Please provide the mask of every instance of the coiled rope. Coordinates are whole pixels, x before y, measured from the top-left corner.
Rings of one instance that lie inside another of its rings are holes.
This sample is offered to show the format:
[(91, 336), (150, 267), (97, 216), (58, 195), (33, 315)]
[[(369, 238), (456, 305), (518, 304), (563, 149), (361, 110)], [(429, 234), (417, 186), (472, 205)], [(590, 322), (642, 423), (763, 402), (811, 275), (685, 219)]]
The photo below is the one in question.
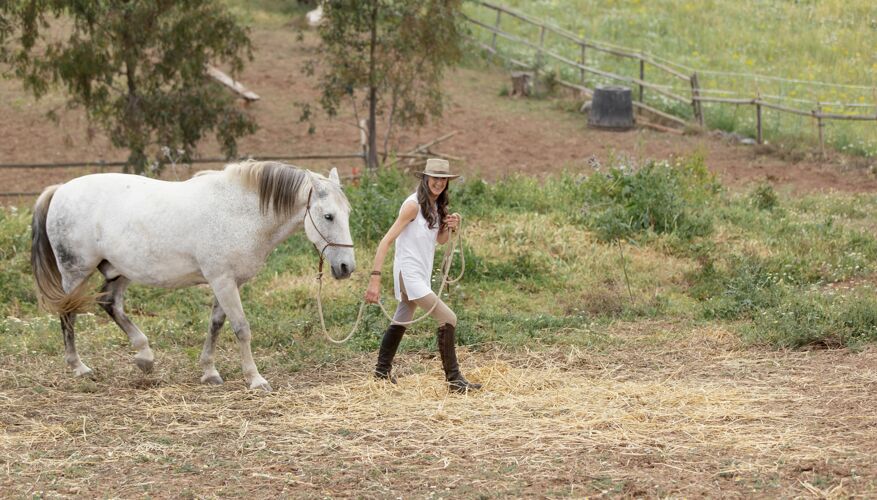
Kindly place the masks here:
[[(440, 298), (445, 286), (459, 282), (465, 273), (465, 257), (462, 242), (462, 230), (452, 231), (453, 236), (447, 246), (441, 263), (442, 277), (437, 295)], [(320, 252), (320, 260), (317, 277), (318, 287), (316, 297), (318, 313), (323, 334), (331, 343), (342, 344), (348, 341), (358, 329), (365, 307), (368, 305), (364, 299), (360, 305), (357, 317), (350, 332), (342, 340), (336, 340), (329, 334), (325, 324), (322, 301), (323, 252)], [(457, 278), (449, 279), (450, 268), (457, 245), (460, 245), (460, 252), (461, 269)], [(417, 318), (406, 322), (395, 322), (399, 325), (410, 325), (418, 322), (430, 315), (438, 304), (438, 299), (430, 309)], [(377, 303), (386, 318), (393, 322), (392, 317), (380, 299)]]

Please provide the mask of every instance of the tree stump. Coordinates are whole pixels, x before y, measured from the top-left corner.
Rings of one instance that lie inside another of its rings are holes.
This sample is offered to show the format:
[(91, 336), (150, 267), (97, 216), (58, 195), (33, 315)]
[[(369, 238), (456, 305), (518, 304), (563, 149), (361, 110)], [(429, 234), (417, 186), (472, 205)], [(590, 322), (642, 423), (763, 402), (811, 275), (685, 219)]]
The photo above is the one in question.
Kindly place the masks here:
[(606, 86), (595, 89), (589, 112), (588, 123), (591, 127), (614, 130), (627, 130), (633, 128), (634, 124), (632, 94), (629, 88), (617, 86)]
[(512, 86), (512, 91), (510, 95), (511, 97), (519, 96), (526, 97), (530, 95), (532, 86), (533, 73), (520, 71), (522, 72), (511, 72)]

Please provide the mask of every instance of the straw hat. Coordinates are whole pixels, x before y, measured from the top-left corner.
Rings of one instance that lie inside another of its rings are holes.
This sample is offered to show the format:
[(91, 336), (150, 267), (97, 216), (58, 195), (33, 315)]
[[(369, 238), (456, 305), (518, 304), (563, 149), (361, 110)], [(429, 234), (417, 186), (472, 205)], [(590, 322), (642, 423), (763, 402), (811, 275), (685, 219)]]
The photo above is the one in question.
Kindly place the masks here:
[(433, 177), (447, 178), (451, 179), (459, 177), (459, 175), (451, 174), (448, 160), (435, 158), (431, 158), (427, 160), (424, 171), (415, 173), (418, 177), (422, 177), (425, 175)]

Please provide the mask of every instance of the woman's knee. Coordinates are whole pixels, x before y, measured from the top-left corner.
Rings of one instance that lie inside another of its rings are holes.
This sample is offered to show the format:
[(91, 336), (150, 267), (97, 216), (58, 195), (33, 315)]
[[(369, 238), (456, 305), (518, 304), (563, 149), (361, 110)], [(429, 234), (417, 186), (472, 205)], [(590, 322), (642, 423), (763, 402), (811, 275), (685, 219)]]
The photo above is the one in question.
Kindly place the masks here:
[(455, 313), (451, 310), (448, 307), (444, 315), (444, 322), (451, 325), (455, 327), (457, 323), (457, 317)]
[(391, 323), (393, 324), (406, 323), (411, 321), (414, 315), (415, 307), (413, 303), (407, 302), (400, 302), (396, 310)]

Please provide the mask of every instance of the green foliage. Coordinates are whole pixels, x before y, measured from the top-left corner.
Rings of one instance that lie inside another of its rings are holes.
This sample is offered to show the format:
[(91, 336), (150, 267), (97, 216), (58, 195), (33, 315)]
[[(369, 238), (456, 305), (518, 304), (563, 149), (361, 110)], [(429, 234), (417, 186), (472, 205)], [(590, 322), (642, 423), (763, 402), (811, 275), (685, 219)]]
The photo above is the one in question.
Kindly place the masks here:
[[(720, 192), (697, 158), (666, 164), (650, 164), (612, 176), (602, 171), (588, 178), (564, 174), (540, 180), (516, 175), (494, 182), (470, 180), (451, 183), (451, 207), (464, 215), (466, 275), (446, 298), (460, 319), (460, 342), (475, 347), (489, 342), (513, 346), (560, 343), (598, 349), (614, 341), (607, 324), (652, 318), (671, 323), (698, 321), (738, 329), (748, 341), (778, 346), (853, 345), (876, 341), (877, 303), (869, 286), (877, 269), (877, 241), (871, 234), (877, 215), (877, 196), (822, 195), (792, 199), (778, 195), (774, 210), (754, 210), (752, 193), (729, 196)], [(329, 348), (322, 342), (313, 294), (314, 250), (305, 237), (296, 235), (280, 245), (270, 257), (263, 272), (243, 288), (242, 298), (257, 349), (281, 353), (284, 367), (291, 370), (375, 349), (386, 321), (376, 308), (367, 308), (361, 329), (346, 346)], [(0, 212), (0, 355), (33, 352), (55, 355), (61, 352), (57, 320), (37, 311), (29, 265), (29, 212), (7, 209)], [(196, 360), (209, 318), (211, 295), (206, 287), (170, 291), (134, 286), (128, 295), (128, 310), (158, 348), (183, 350)], [(376, 246), (398, 214), (400, 202), (415, 189), (415, 177), (394, 169), (382, 169), (346, 189), (352, 206), (351, 226), (361, 270), (367, 268)], [(364, 276), (358, 273), (352, 281), (326, 283), (325, 318), (335, 337), (343, 336), (357, 315)], [(599, 212), (605, 220), (643, 220), (633, 214), (648, 210), (658, 222), (675, 212), (676, 224), (624, 225), (627, 236), (640, 237), (637, 245), (623, 244), (625, 269), (619, 268), (618, 241), (603, 237), (604, 226), (587, 217)], [(97, 307), (94, 316), (84, 316), (80, 325), (98, 345), (123, 346), (126, 339)], [(434, 323), (428, 320), (412, 328), (402, 349), (434, 349)], [(695, 232), (681, 223), (694, 213), (708, 222), (710, 231)], [(580, 209), (587, 201), (593, 209), (583, 215)], [(384, 280), (384, 298), (389, 298), (389, 280)]]
[[(188, 162), (206, 133), (213, 132), (227, 157), (235, 156), (237, 138), (255, 131), (256, 123), (237, 106), (229, 93), (206, 75), (207, 64), (227, 64), (234, 72), (241, 71), (245, 57), (251, 57), (251, 46), (246, 30), (240, 27), (225, 7), (211, 0), (159, 1), (136, 0), (132, 1), (106, 0), (84, 2), (73, 0), (36, 1), (13, 0), (0, 5), (0, 16), (6, 23), (0, 22), (0, 44), (7, 48), (0, 52), (0, 62), (8, 64), (27, 89), (39, 99), (54, 86), (63, 87), (68, 96), (68, 106), (84, 108), (89, 119), (105, 131), (115, 146), (129, 150), (128, 164), (137, 173), (159, 170), (166, 162)], [(19, 44), (6, 43), (14, 39)]]
[(754, 322), (743, 330), (747, 339), (754, 342), (794, 348), (809, 346), (839, 347), (848, 346), (855, 347), (863, 342), (877, 342), (877, 302), (872, 293), (855, 295), (850, 297), (825, 295), (817, 292), (793, 294), (785, 301), (755, 317)]
[[(324, 3), (324, 21), (319, 31), (322, 42), (319, 60), (322, 108), (333, 117), (341, 104), (351, 99), (357, 106), (358, 89), (365, 89), (365, 107), (368, 111), (368, 135), (370, 156), (369, 167), (376, 167), (377, 135), (376, 115), (385, 111), (389, 116), (388, 136), (394, 123), (423, 125), (428, 116), (441, 116), (444, 102), (441, 84), (445, 69), (461, 59), (460, 0), (341, 0)], [(309, 116), (310, 107), (305, 103), (302, 117)], [(309, 69), (314, 72), (314, 62)]]
[[(768, 254), (763, 260), (769, 271), (784, 282), (796, 285), (805, 285), (840, 281), (875, 270), (874, 262), (877, 258), (877, 241), (869, 233), (848, 227), (839, 217), (826, 213), (821, 213), (822, 209), (803, 211), (791, 210), (755, 211), (747, 199), (734, 202), (718, 211), (723, 224), (732, 226), (730, 230), (747, 240), (758, 241)], [(836, 210), (827, 206), (825, 210)]]
[(541, 80), (541, 85), (545, 95), (549, 97), (555, 95), (560, 85), (561, 76), (557, 69), (552, 68), (538, 73)]
[(579, 217), (575, 207), (579, 206), (586, 190), (581, 178), (570, 174), (565, 174), (542, 181), (518, 174), (514, 174), (493, 183), (488, 183), (479, 179), (469, 180), (452, 186), (451, 197), (452, 203), (465, 207), (466, 213), (482, 215), (507, 212), (526, 212), (549, 213), (561, 215), (569, 220), (574, 220)]
[(0, 210), (0, 317), (13, 316), (17, 317), (26, 314), (33, 314), (36, 310), (36, 298), (30, 268), (30, 213), (11, 209), (9, 210)]
[(709, 234), (712, 229), (712, 220), (708, 206), (719, 189), (717, 184), (699, 156), (684, 160), (671, 162), (650, 162), (640, 167), (624, 164), (609, 168), (607, 173), (597, 172), (585, 181), (583, 216), (588, 226), (604, 241), (634, 238), (647, 232), (673, 234), (685, 240)]
[(767, 183), (760, 183), (751, 192), (750, 196), (753, 206), (761, 210), (772, 210), (777, 207), (779, 202), (778, 197), (772, 186)]
[(731, 320), (752, 318), (757, 312), (778, 305), (786, 295), (786, 288), (780, 285), (780, 278), (770, 269), (768, 264), (753, 256), (731, 255), (726, 260), (727, 270), (720, 271), (710, 264), (692, 277), (694, 282), (691, 291), (693, 297), (702, 301), (703, 314), (705, 318)]
[(368, 244), (377, 243), (383, 236), (398, 216), (402, 201), (415, 190), (413, 179), (397, 169), (386, 168), (363, 176), (359, 185), (346, 189), (347, 195), (352, 207), (350, 226), (352, 235), (355, 241)]
[(718, 208), (716, 215), (725, 237), (742, 245), (713, 243), (702, 253), (693, 252), (702, 266), (689, 275), (692, 296), (701, 302), (703, 316), (708, 319), (749, 320), (786, 303), (805, 289), (869, 274), (875, 271), (874, 262), (877, 257), (877, 243), (872, 236), (837, 222), (839, 213), (851, 213), (845, 203), (815, 204), (807, 200), (800, 201), (796, 207), (780, 210), (752, 210), (755, 197), (750, 193)]

